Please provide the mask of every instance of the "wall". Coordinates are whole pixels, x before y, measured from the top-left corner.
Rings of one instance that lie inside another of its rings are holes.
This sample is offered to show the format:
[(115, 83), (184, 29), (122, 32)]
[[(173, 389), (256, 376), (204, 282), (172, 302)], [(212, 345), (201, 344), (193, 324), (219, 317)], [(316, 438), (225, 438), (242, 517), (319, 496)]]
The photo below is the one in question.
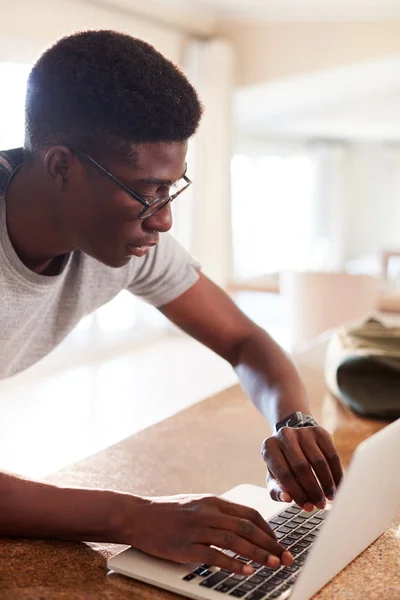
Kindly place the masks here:
[(393, 147), (380, 143), (366, 143), (350, 146), (346, 163), (347, 169), (347, 195), (345, 209), (345, 254), (348, 259), (352, 259), (364, 254), (374, 254), (385, 248), (400, 247), (400, 191), (398, 175), (396, 180), (396, 173), (400, 168), (400, 153), (397, 151), (397, 164), (395, 164), (396, 154)]
[(79, 0), (15, 0), (11, 3), (1, 0), (6, 7), (1, 10), (0, 29), (0, 60), (7, 60), (30, 63), (34, 61), (44, 48), (62, 36), (76, 30), (101, 28), (116, 29), (147, 40), (174, 62), (181, 63), (184, 44), (189, 36), (198, 34), (202, 35), (211, 30), (211, 25), (200, 20), (190, 25), (177, 16), (177, 22), (173, 22), (173, 11), (169, 16), (169, 23), (155, 20), (154, 2), (135, 2), (135, 12), (130, 13), (126, 8), (100, 2)]
[(235, 48), (237, 56), (236, 83), (239, 87), (264, 82), (275, 79), (382, 57), (400, 51), (400, 21), (347, 22), (293, 22), (269, 23), (227, 23), (220, 26), (219, 33), (231, 40)]
[(330, 239), (329, 265), (339, 269), (348, 261), (364, 256), (377, 257), (383, 249), (400, 247), (400, 147), (380, 142), (362, 142), (355, 143), (321, 142), (313, 145), (313, 152), (318, 164), (318, 174), (316, 190), (316, 203), (318, 207), (318, 235)]

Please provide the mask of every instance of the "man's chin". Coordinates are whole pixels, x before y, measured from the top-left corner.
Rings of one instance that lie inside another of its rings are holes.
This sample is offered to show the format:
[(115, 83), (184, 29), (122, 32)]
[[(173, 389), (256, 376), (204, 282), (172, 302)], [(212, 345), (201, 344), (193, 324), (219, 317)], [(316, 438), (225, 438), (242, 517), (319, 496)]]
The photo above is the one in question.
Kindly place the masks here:
[(108, 267), (115, 268), (120, 268), (124, 266), (129, 263), (132, 257), (130, 256), (121, 256), (117, 257), (117, 256), (112, 257), (108, 256), (107, 257), (98, 255), (97, 256), (91, 255), (94, 259)]

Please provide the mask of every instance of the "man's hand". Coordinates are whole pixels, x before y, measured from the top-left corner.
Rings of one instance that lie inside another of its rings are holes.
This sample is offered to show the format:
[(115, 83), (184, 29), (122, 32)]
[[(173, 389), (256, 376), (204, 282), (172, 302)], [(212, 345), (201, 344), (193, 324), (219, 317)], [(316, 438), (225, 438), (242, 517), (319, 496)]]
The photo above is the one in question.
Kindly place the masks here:
[[(257, 511), (214, 496), (191, 495), (151, 498), (134, 509), (133, 517), (125, 535), (125, 542), (151, 555), (181, 563), (203, 563), (223, 568), (236, 573), (250, 574), (254, 569), (218, 550), (219, 548), (233, 551), (260, 564), (275, 567), (281, 564), (288, 566), (293, 560), (290, 553), (276, 541), (275, 535), (266, 522)], [(129, 519), (129, 507), (125, 513)]]
[(277, 501), (289, 502), (293, 500), (302, 508), (307, 511), (311, 511), (313, 507), (324, 508), (326, 503), (325, 497), (332, 501), (343, 474), (340, 460), (331, 436), (326, 430), (318, 426), (311, 427), (295, 428), (285, 427), (281, 428), (278, 433), (264, 440), (262, 447), (262, 454), (268, 468), (267, 479), (267, 486), (273, 499)]

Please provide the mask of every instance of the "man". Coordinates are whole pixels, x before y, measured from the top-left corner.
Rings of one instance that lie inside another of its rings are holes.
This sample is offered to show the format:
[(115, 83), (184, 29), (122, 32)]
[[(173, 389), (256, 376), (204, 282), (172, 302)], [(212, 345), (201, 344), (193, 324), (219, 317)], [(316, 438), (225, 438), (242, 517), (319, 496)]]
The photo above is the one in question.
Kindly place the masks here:
[[(181, 72), (147, 43), (112, 31), (90, 31), (64, 38), (42, 55), (30, 74), (27, 91), (25, 148), (0, 154), (0, 242), (1, 327), (0, 376), (5, 378), (26, 368), (50, 352), (81, 319), (126, 288), (160, 309), (170, 320), (231, 363), (251, 400), (279, 431), (263, 443), (263, 454), (268, 466), (268, 486), (274, 500), (295, 501), (306, 510), (325, 506), (325, 497), (333, 498), (343, 472), (330, 435), (312, 420), (304, 389), (293, 365), (276, 343), (237, 308), (227, 295), (201, 273), (195, 261), (167, 233), (172, 224), (170, 202), (190, 185), (185, 160), (188, 140), (195, 132), (202, 113), (197, 94)], [(214, 548), (228, 548), (266, 565), (290, 564), (292, 557), (276, 540), (274, 534), (257, 512), (215, 497), (195, 496), (144, 498), (121, 492), (62, 488), (1, 473), (0, 478), (0, 536), (45, 537), (130, 544), (153, 555), (181, 562), (205, 562), (245, 574), (249, 567)]]

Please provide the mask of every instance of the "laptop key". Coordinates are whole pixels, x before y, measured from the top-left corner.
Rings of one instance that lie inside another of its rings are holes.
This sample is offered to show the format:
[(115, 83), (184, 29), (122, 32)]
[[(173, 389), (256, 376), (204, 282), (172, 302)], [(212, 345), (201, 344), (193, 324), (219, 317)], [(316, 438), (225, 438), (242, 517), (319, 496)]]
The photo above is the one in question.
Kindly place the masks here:
[(237, 588), (236, 589), (240, 591), (244, 591), (246, 593), (253, 590), (254, 588), (254, 586), (250, 585), (246, 582), (245, 582)]
[(228, 570), (224, 569), (220, 569), (220, 572), (225, 573), (229, 576), (230, 575), (232, 575), (232, 572)]
[(277, 578), (282, 579), (286, 579), (290, 578), (291, 574), (282, 570), (277, 574)]
[(248, 592), (238, 589), (236, 589), (230, 593), (230, 596), (237, 598), (241, 598)]
[(312, 517), (321, 511), (319, 510), (321, 509), (315, 508), (314, 508), (312, 512), (307, 512), (303, 513), (309, 518)]
[(288, 566), (284, 568), (285, 571), (290, 573), (292, 574), (298, 571), (302, 567), (299, 565), (295, 565), (293, 562), (292, 565)]
[(215, 590), (220, 592), (225, 593), (231, 590), (238, 585), (238, 584), (237, 580), (227, 579), (216, 587)]
[(298, 524), (291, 521), (290, 521), (285, 524), (285, 527), (287, 527), (291, 529), (296, 529), (298, 526)]
[(276, 591), (278, 592), (275, 592), (268, 596), (268, 600), (274, 600), (280, 597), (281, 595), (281, 591)]
[(297, 541), (296, 539), (291, 536), (291, 534), (290, 534), (281, 539), (280, 542), (282, 544), (286, 547), (296, 543)]
[(276, 538), (279, 540), (280, 539), (284, 537), (290, 530), (289, 529), (286, 533), (281, 531), (275, 531)]
[(308, 534), (310, 530), (305, 528), (302, 526), (300, 527), (296, 530), (296, 532), (301, 534), (302, 535), (306, 535)]
[(202, 577), (207, 577), (212, 574), (212, 571), (209, 569), (203, 569), (203, 567), (199, 567), (193, 571), (194, 574), (199, 576)]
[(314, 533), (309, 533), (306, 537), (302, 538), (304, 539), (304, 541), (313, 543), (317, 537)]
[[(291, 529), (285, 526), (280, 526), (279, 530), (278, 531), (282, 533), (285, 533), (286, 534), (291, 532)], [(310, 527), (313, 528), (313, 526)]]
[(293, 531), (290, 533), (290, 537), (296, 540), (300, 539), (302, 536), (302, 534), (297, 531)]
[(253, 583), (257, 585), (263, 582), (264, 581), (263, 577), (261, 577), (257, 574), (256, 574), (252, 576), (246, 581)]
[(218, 571), (206, 579), (202, 581), (201, 580), (200, 586), (206, 587), (208, 588), (212, 588), (220, 583), (228, 577), (227, 574), (223, 573), (220, 571)]
[(311, 519), (307, 522), (309, 523), (317, 526), (320, 525), (321, 521), (315, 517)]
[(258, 562), (251, 561), (250, 565), (254, 567), (256, 569), (257, 569), (261, 568), (261, 564), (257, 563)]
[(297, 514), (301, 512), (303, 510), (296, 506), (292, 506), (288, 508), (287, 507), (286, 512), (293, 514)]
[(184, 577), (183, 578), (184, 581), (190, 581), (196, 578), (196, 575), (194, 573), (190, 573), (188, 574)]
[(267, 582), (263, 584), (258, 588), (258, 591), (261, 591), (265, 593), (272, 591), (276, 588), (275, 587), (272, 583)]
[(265, 579), (275, 574), (276, 573), (276, 569), (271, 569), (266, 567), (261, 570), (257, 572), (257, 575)]
[(284, 525), (282, 524), (286, 523), (286, 519), (283, 518), (279, 516), (275, 517), (268, 522), (268, 524), (272, 523), (273, 524)]
[(322, 511), (318, 513), (316, 513), (314, 518), (315, 518), (322, 521), (323, 520), (327, 517), (328, 513), (328, 511)]
[(293, 513), (289, 512), (289, 510), (285, 510), (285, 511), (279, 514), (279, 516), (286, 519), (290, 519), (294, 517)]
[(290, 552), (291, 552), (293, 556), (296, 556), (302, 553), (304, 549), (304, 548), (296, 544), (290, 548)]
[(306, 517), (304, 517), (300, 515), (299, 515), (295, 517), (292, 522), (296, 523), (297, 524), (301, 524), (306, 521)]
[(258, 590), (257, 590), (253, 592), (248, 596), (247, 595), (246, 600), (262, 600), (266, 595), (265, 593)]
[(245, 575), (239, 574), (234, 574), (231, 578), (239, 582), (244, 580), (249, 576)]
[(314, 525), (308, 522), (305, 522), (304, 524), (303, 522), (302, 529), (307, 529), (308, 531), (314, 529)]

